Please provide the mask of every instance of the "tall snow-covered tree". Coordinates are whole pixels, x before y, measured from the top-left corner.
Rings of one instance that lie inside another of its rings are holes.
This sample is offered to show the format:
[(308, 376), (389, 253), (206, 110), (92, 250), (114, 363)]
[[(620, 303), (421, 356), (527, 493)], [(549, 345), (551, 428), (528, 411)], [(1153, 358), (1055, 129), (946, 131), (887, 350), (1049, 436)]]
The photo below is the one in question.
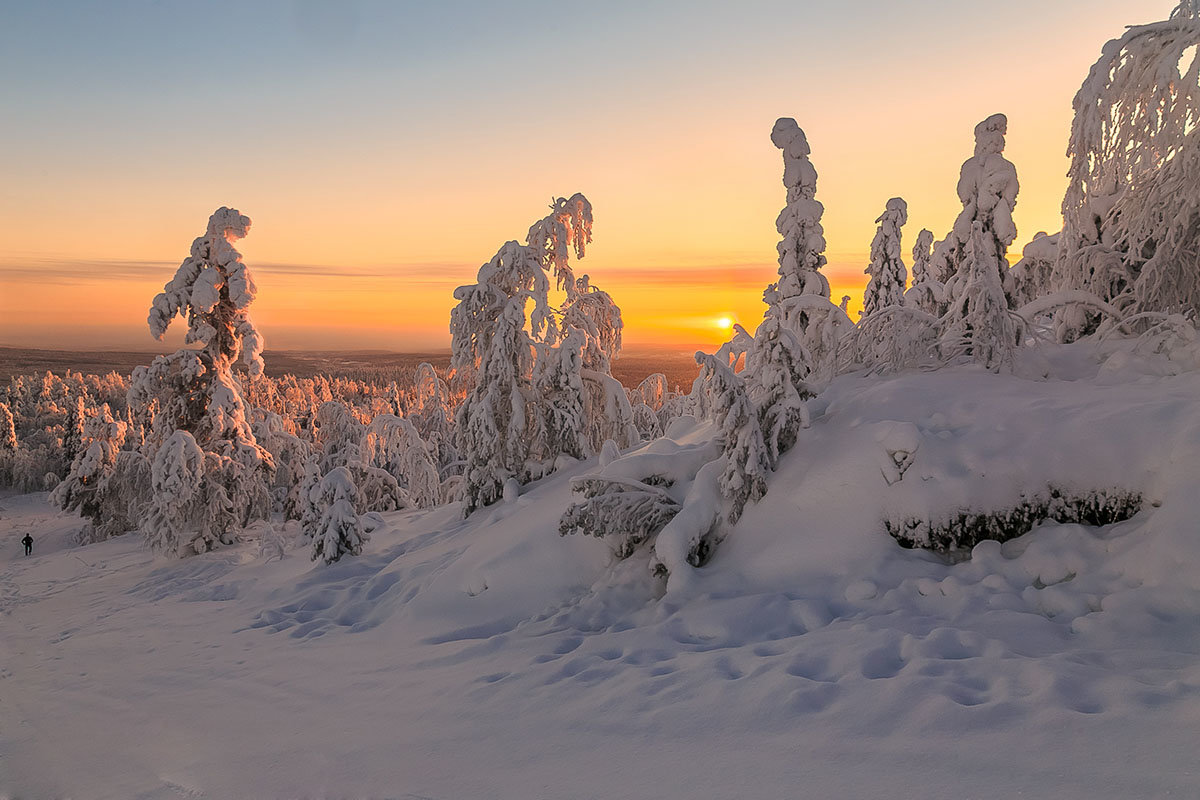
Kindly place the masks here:
[(17, 449), (18, 443), (16, 434), (14, 417), (10, 407), (7, 403), (0, 403), (0, 452), (13, 452)]
[(905, 305), (935, 317), (940, 317), (944, 310), (944, 287), (933, 274), (931, 266), (931, 250), (934, 240), (933, 232), (923, 228), (919, 233), (913, 248), (912, 284), (904, 296)]
[(153, 449), (163, 446), (176, 432), (185, 431), (209, 458), (201, 459), (201, 469), (217, 471), (203, 478), (208, 484), (220, 485), (232, 513), (210, 515), (210, 521), (227, 520), (230, 528), (205, 539), (208, 544), (232, 539), (233, 528), (269, 514), (271, 477), (274, 467), (270, 454), (257, 443), (250, 425), (240, 385), (232, 371), (232, 363), (241, 356), (253, 377), (263, 374), (262, 339), (247, 314), (256, 292), (254, 282), (233, 243), (248, 234), (250, 219), (233, 209), (222, 207), (210, 217), (207, 232), (193, 242), (191, 253), (152, 304), (148, 320), (152, 334), (161, 339), (176, 314), (187, 319), (186, 343), (202, 345), (201, 349), (183, 349), (134, 370), (129, 391), (129, 404), (153, 413)]
[(1003, 156), (1008, 119), (1002, 114), (995, 114), (980, 122), (974, 129), (975, 141), (974, 155), (963, 163), (956, 190), (963, 207), (947, 237), (935, 245), (932, 257), (933, 277), (944, 284), (948, 302), (957, 297), (968, 278), (967, 261), (975, 223), (979, 223), (985, 236), (991, 239), (991, 248), (997, 255), (998, 276), (1007, 296), (1008, 269), (1005, 254), (1017, 234), (1012, 215), (1019, 189), (1015, 166)]
[(885, 212), (876, 220), (878, 228), (871, 246), (871, 263), (865, 271), (870, 277), (864, 296), (863, 316), (868, 316), (884, 308), (903, 303), (907, 273), (901, 254), (901, 228), (907, 221), (907, 203), (901, 198), (893, 198), (887, 201)]
[[(116, 467), (118, 456), (125, 439), (127, 427), (124, 421), (114, 420), (108, 406), (104, 405), (97, 415), (86, 420), (77, 447), (77, 454), (67, 475), (56, 487), (50, 498), (52, 503), (66, 511), (77, 511), (88, 520), (94, 532), (108, 523), (105, 505), (105, 496), (109, 481)], [(85, 538), (89, 540), (105, 538), (90, 532)]]
[(804, 133), (793, 118), (780, 118), (774, 125), (771, 135), (772, 143), (783, 151), (784, 167), (783, 182), (787, 190), (787, 204), (776, 219), (776, 227), (782, 238), (777, 246), (780, 279), (769, 291), (776, 291), (783, 311), (783, 323), (797, 334), (802, 345), (810, 354), (816, 367), (827, 377), (831, 375), (838, 342), (853, 326), (846, 314), (830, 301), (830, 284), (820, 270), (826, 263), (824, 252), (826, 244), (821, 223), (824, 208), (815, 198), (817, 174), (809, 158), (810, 148)]
[[(1074, 99), (1075, 115), (1067, 153), (1071, 161), (1063, 204), (1064, 223), (1055, 278), (1056, 289), (1082, 289), (1128, 312), (1183, 312), (1200, 306), (1200, 284), (1195, 275), (1195, 263), (1200, 254), (1200, 58), (1200, 11), (1194, 1), (1181, 2), (1166, 21), (1130, 27), (1123, 36), (1106, 44)], [(1071, 339), (1091, 329), (1096, 322), (1081, 306), (1064, 308), (1057, 321), (1061, 338)]]

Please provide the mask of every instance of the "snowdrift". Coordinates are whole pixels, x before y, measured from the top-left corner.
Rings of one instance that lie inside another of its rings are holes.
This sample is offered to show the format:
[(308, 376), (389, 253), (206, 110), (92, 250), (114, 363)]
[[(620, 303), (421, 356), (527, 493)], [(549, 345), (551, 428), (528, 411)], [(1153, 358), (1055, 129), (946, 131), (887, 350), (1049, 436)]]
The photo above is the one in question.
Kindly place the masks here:
[[(155, 559), (133, 536), (68, 550), (73, 518), (52, 515), (39, 495), (0, 498), (3, 547), (0, 605), (0, 792), (15, 797), (682, 797), (1047, 796), (1080, 798), (1185, 795), (1195, 788), (1193, 748), (1200, 722), (1200, 539), (1196, 532), (1200, 467), (1200, 374), (1167, 375), (1075, 344), (1004, 376), (971, 367), (837, 380), (812, 404), (812, 422), (774, 473), (767, 496), (747, 510), (705, 567), (665, 580), (653, 576), (646, 547), (618, 562), (597, 538), (558, 535), (558, 519), (571, 500), (570, 477), (596, 469), (594, 461), (526, 487), (522, 495), (462, 520), (456, 507), (388, 514), (360, 556), (314, 566), (303, 552), (264, 562), (252, 541), (181, 561)], [(989, 542), (950, 556), (903, 548), (885, 532), (887, 518), (1002, 508), (1049, 484), (1138, 491), (1145, 503), (1130, 520), (1101, 528), (1048, 522), (1007, 543)], [(21, 559), (17, 541), (27, 529), (35, 532), (35, 556)], [(1033, 378), (1048, 363), (1068, 379)]]

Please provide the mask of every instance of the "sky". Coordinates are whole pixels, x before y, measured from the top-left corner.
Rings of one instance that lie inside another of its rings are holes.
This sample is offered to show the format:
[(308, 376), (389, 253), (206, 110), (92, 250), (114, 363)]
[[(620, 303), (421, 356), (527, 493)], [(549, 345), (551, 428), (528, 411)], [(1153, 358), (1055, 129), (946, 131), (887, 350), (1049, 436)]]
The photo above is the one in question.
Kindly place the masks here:
[(260, 289), (251, 313), (271, 349), (444, 350), (454, 287), (468, 283), (506, 240), (520, 240), (554, 197), (584, 192), (595, 206), (594, 242), (577, 268), (622, 306), (626, 347), (715, 345), (728, 335), (717, 321), (730, 318), (752, 330), (762, 315), (761, 291), (777, 271), (775, 219), (784, 202), (781, 154), (768, 140), (775, 118), (793, 116), (807, 132), (818, 177), (834, 301), (849, 293), (859, 307), (875, 220), (891, 196), (908, 200), (905, 253), (923, 226), (944, 237), (961, 206), (954, 192), (959, 166), (972, 153), (974, 124), (998, 111), (1009, 116), (1008, 156), (1020, 175), (1015, 252), (1041, 230), (1059, 230), (1072, 97), (1105, 43), (1131, 25), (1167, 17), (1173, 0), (894, 0), (754, 2), (358, 2), (0, 2), (0, 346), (148, 350), (179, 345), (185, 324), (178, 319), (161, 346), (147, 332), (146, 311), (217, 207), (234, 206), (254, 221), (239, 247)]

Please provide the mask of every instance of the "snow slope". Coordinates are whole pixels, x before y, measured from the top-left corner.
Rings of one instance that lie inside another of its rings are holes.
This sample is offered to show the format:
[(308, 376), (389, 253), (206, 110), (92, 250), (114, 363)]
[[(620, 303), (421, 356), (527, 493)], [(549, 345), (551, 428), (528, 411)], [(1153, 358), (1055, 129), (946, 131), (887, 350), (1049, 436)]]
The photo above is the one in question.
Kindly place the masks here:
[[(454, 508), (388, 515), (362, 556), (315, 567), (302, 551), (265, 563), (254, 541), (180, 561), (157, 560), (132, 536), (75, 549), (68, 534), (82, 522), (53, 514), (41, 494), (0, 500), (0, 796), (100, 798), (373, 797), (445, 798), (1006, 797), (1105, 798), (1196, 796), (1200, 711), (1200, 374), (1166, 375), (1164, 365), (1112, 359), (1076, 344), (1020, 366), (1019, 375), (1051, 371), (1070, 379), (1047, 380), (961, 368), (883, 378), (841, 377), (813, 403), (813, 423), (781, 465), (764, 500), (750, 507), (710, 564), (682, 581), (650, 578), (646, 553), (614, 565), (600, 540), (557, 536), (555, 523), (569, 501), (568, 475), (558, 475), (463, 522)], [(1049, 481), (1085, 488), (1119, 487), (1143, 492), (1146, 507), (1129, 521), (1100, 529), (1050, 523), (1003, 545), (986, 541), (961, 561), (901, 548), (883, 532), (884, 516), (1001, 508)], [(18, 538), (34, 529), (35, 556), (21, 558)], [(899, 481), (894, 451), (913, 453)]]

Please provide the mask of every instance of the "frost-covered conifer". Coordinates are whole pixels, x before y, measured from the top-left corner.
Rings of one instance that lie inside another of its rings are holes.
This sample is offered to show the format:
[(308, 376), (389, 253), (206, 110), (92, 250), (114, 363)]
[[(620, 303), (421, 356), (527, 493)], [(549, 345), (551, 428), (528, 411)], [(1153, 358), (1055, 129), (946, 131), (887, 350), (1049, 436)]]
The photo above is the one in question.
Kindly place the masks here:
[(770, 468), (774, 468), (780, 456), (792, 447), (800, 429), (809, 426), (809, 416), (806, 400), (816, 395), (807, 380), (812, 371), (810, 356), (792, 331), (781, 323), (782, 313), (777, 303), (771, 303), (747, 353), (745, 374), (749, 397), (758, 410), (760, 430), (765, 442)]
[(933, 274), (931, 266), (931, 250), (934, 240), (932, 232), (923, 228), (919, 233), (913, 248), (912, 284), (904, 296), (905, 305), (935, 317), (940, 317), (944, 310), (944, 287)]
[[(1200, 306), (1200, 285), (1193, 268), (1200, 248), (1200, 136), (1196, 127), (1200, 96), (1200, 18), (1195, 2), (1181, 2), (1166, 21), (1130, 27), (1123, 36), (1106, 44), (1074, 99), (1075, 115), (1067, 154), (1071, 159), (1068, 188), (1063, 201), (1064, 226), (1055, 279), (1055, 290), (1085, 290), (1129, 313), (1186, 311)], [(1091, 330), (1097, 321), (1078, 305), (1061, 310), (1056, 321), (1060, 337), (1067, 341)]]
[(458, 460), (458, 452), (454, 443), (454, 422), (449, 388), (430, 364), (424, 362), (417, 367), (415, 394), (415, 407), (409, 417), (427, 446), (429, 452), (440, 474), (450, 464)]
[[(77, 445), (78, 453), (67, 476), (57, 485), (50, 501), (65, 511), (77, 511), (90, 522), (92, 529), (98, 529), (106, 523), (104, 496), (108, 482), (116, 466), (118, 454), (125, 440), (126, 426), (124, 422), (113, 420), (109, 407), (105, 404), (98, 415), (87, 420)], [(86, 538), (94, 540), (100, 537), (90, 534)], [(82, 398), (77, 407), (82, 414)]]
[(935, 245), (932, 256), (933, 277), (945, 285), (947, 303), (957, 297), (967, 279), (967, 263), (973, 228), (977, 221), (981, 226), (985, 237), (991, 240), (990, 247), (998, 257), (995, 263), (1004, 291), (1008, 295), (1006, 249), (1015, 239), (1017, 231), (1012, 217), (1019, 188), (1015, 166), (1003, 156), (1008, 119), (1002, 114), (994, 114), (975, 126), (975, 147), (973, 156), (963, 163), (956, 190), (963, 207), (947, 237)]
[(976, 221), (969, 244), (966, 280), (943, 320), (944, 329), (941, 345), (944, 355), (950, 357), (968, 353), (972, 361), (994, 371), (1011, 369), (1017, 342), (1019, 318), (1010, 311), (1000, 282), (994, 241), (981, 222)]
[(14, 417), (9, 405), (5, 403), (0, 403), (0, 452), (13, 452), (17, 449), (18, 443), (16, 434)]
[(827, 263), (824, 254), (825, 242), (821, 220), (824, 208), (815, 198), (817, 173), (808, 157), (811, 151), (804, 133), (793, 118), (780, 118), (774, 125), (771, 135), (772, 143), (783, 151), (784, 165), (783, 181), (787, 191), (787, 204), (777, 219), (776, 226), (782, 238), (777, 247), (779, 256), (779, 292), (784, 299), (797, 295), (810, 294), (829, 298), (829, 283), (819, 270)]
[(362, 525), (355, 508), (356, 489), (350, 473), (345, 467), (337, 467), (324, 476), (314, 492), (316, 496), (314, 502), (320, 513), (314, 527), (307, 531), (311, 543), (311, 560), (321, 559), (327, 564), (335, 562), (345, 555), (359, 555), (369, 537)]
[(1030, 242), (1023, 248), (1021, 261), (1015, 264), (1010, 272), (1012, 283), (1012, 296), (1015, 304), (1018, 308), (1050, 293), (1055, 265), (1058, 258), (1060, 234), (1048, 235), (1044, 232), (1038, 232)]
[[(234, 529), (254, 518), (265, 518), (270, 509), (270, 485), (274, 467), (270, 454), (257, 443), (250, 425), (239, 382), (232, 373), (232, 361), (243, 357), (252, 376), (262, 375), (262, 338), (246, 313), (255, 296), (254, 282), (232, 243), (248, 234), (250, 219), (224, 206), (211, 216), (206, 234), (194, 241), (190, 255), (154, 301), (148, 319), (152, 334), (161, 339), (175, 315), (183, 316), (188, 323), (187, 343), (203, 345), (200, 350), (184, 349), (158, 358), (148, 367), (135, 368), (129, 390), (129, 404), (153, 414), (151, 450), (164, 446), (178, 432), (185, 431), (207, 457), (200, 460), (202, 480), (208, 488), (205, 501), (212, 506), (203, 525), (227, 521), (229, 529), (203, 532), (203, 548), (233, 539)], [(181, 452), (177, 441), (172, 458)], [(156, 452), (152, 462), (160, 463)]]
[(532, 432), (531, 453), (547, 462), (547, 471), (553, 469), (553, 461), (560, 455), (583, 459), (589, 450), (585, 438), (585, 389), (582, 377), (582, 354), (585, 343), (585, 334), (574, 326), (565, 329), (565, 335), (557, 346), (544, 348), (539, 354), (533, 376), (533, 391), (540, 408)]
[(854, 327), (845, 313), (830, 301), (829, 282), (820, 271), (826, 262), (824, 251), (826, 244), (821, 223), (823, 205), (815, 199), (817, 173), (808, 157), (810, 150), (807, 138), (793, 118), (779, 118), (772, 131), (771, 141), (783, 151), (784, 165), (783, 183), (787, 189), (787, 204), (777, 218), (776, 227), (782, 238), (777, 246), (780, 280), (767, 290), (777, 292), (783, 313), (783, 324), (795, 332), (804, 348), (809, 352), (817, 371), (824, 377), (832, 377), (838, 341)]
[(863, 315), (868, 316), (884, 308), (903, 303), (907, 273), (901, 254), (901, 229), (907, 220), (907, 206), (903, 198), (892, 198), (887, 202), (885, 211), (876, 221), (878, 228), (871, 246), (871, 262), (865, 272), (871, 276), (865, 291)]
[(697, 380), (703, 387), (707, 412), (720, 429), (724, 444), (725, 467), (719, 478), (720, 492), (730, 503), (728, 518), (732, 524), (739, 519), (747, 502), (759, 500), (767, 492), (767, 477), (771, 469), (770, 455), (760, 427), (757, 410), (750, 399), (742, 380), (722, 358), (697, 351), (696, 360), (701, 366), (701, 373)]
[(193, 242), (190, 256), (182, 263), (174, 277), (154, 299), (149, 316), (151, 333), (160, 340), (176, 315), (188, 319), (187, 343), (201, 343), (211, 356), (230, 363), (240, 357), (244, 358), (252, 376), (261, 375), (264, 367), (261, 355), (264, 341), (246, 313), (258, 290), (233, 242), (247, 235), (252, 221), (234, 209), (221, 207), (210, 218), (206, 233)]
[(407, 419), (390, 415), (380, 415), (374, 419), (364, 432), (361, 448), (362, 460), (369, 466), (383, 470), (395, 477), (400, 486), (406, 493), (408, 501), (419, 508), (431, 508), (440, 502), (440, 482), (437, 468), (425, 444), (414, 425)]

